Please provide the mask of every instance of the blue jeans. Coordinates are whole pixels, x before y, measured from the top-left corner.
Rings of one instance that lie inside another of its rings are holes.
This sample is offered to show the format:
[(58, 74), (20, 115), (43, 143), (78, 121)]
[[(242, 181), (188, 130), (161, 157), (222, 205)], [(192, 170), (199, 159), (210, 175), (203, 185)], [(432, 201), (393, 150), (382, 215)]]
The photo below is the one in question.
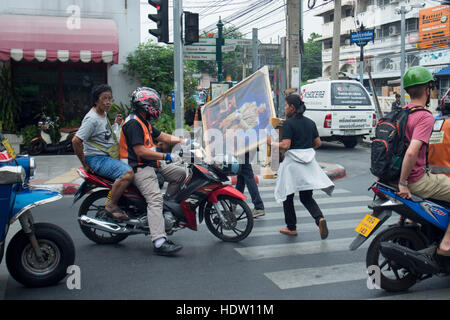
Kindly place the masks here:
[(117, 180), (121, 178), (127, 171), (131, 170), (131, 167), (127, 164), (119, 160), (114, 159), (106, 155), (96, 155), (92, 156), (85, 156), (85, 159), (90, 168), (97, 174), (102, 176), (113, 180)]

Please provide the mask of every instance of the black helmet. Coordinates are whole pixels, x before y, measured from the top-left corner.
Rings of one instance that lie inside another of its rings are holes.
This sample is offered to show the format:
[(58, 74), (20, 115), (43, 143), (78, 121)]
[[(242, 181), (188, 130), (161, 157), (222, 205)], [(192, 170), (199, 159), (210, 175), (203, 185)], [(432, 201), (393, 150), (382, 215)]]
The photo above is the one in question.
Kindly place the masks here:
[(156, 90), (146, 87), (139, 87), (132, 93), (131, 100), (131, 105), (134, 111), (145, 111), (148, 118), (151, 118), (156, 120), (160, 117), (162, 110), (162, 106), (160, 97)]

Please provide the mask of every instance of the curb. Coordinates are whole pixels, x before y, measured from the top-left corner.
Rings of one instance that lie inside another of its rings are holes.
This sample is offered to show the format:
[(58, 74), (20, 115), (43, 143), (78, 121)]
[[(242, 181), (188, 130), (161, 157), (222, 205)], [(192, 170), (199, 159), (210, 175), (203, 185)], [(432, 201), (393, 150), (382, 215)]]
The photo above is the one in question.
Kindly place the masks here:
[[(74, 195), (82, 182), (78, 183), (78, 181), (66, 183), (54, 184), (45, 184), (45, 182), (41, 180), (34, 180), (36, 181), (31, 181), (31, 185), (36, 188), (44, 188), (53, 190), (58, 192), (64, 195)], [(325, 163), (321, 162), (320, 165), (327, 175), (332, 181), (346, 177), (346, 172), (344, 167), (337, 164)], [(265, 186), (274, 185), (276, 182), (276, 178), (264, 178), (264, 175), (254, 175), (255, 181), (259, 186)], [(236, 185), (237, 180), (237, 176), (231, 176), (227, 184)]]

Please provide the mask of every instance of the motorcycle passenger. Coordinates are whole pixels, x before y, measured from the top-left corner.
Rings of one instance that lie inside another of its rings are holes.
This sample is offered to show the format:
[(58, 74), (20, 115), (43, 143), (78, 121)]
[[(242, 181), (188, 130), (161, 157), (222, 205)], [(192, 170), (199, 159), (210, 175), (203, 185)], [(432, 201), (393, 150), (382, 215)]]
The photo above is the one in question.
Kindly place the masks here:
[(450, 101), (445, 102), (443, 98), (442, 104), (440, 108), (441, 112), (435, 119), (435, 123), (433, 132), (432, 137), (432, 141), (430, 141), (428, 159), (430, 168), (433, 173), (440, 173), (445, 174), (450, 178)]
[(168, 185), (165, 197), (171, 197), (179, 190), (186, 176), (185, 170), (173, 164), (167, 164), (166, 160), (175, 161), (177, 156), (166, 153), (156, 152), (156, 142), (164, 142), (170, 145), (187, 142), (185, 140), (162, 132), (155, 128), (150, 123), (151, 119), (157, 121), (161, 114), (161, 101), (159, 95), (154, 89), (144, 87), (136, 89), (132, 94), (131, 105), (134, 111), (127, 118), (122, 127), (120, 143), (121, 158), (128, 158), (128, 162), (134, 171), (134, 183), (146, 200), (147, 206), (148, 223), (154, 247), (154, 253), (160, 255), (171, 255), (183, 248), (167, 239), (163, 214), (163, 196), (159, 187), (157, 173), (160, 173), (169, 184)]
[[(409, 115), (405, 133), (409, 143), (409, 145), (403, 160), (400, 178), (398, 183), (399, 195), (404, 198), (411, 198), (411, 192), (423, 198), (428, 198), (450, 202), (450, 178), (442, 174), (432, 174), (426, 170), (426, 157), (427, 147), (434, 124), (434, 118), (429, 112), (423, 111), (417, 111)], [(403, 79), (405, 89), (411, 98), (411, 103), (403, 108), (410, 108), (416, 106), (428, 106), (434, 82), (434, 78), (430, 72), (424, 67), (417, 66), (411, 68), (406, 71)], [(450, 256), (450, 228), (448, 228), (436, 254)]]
[(106, 151), (112, 147), (116, 143), (111, 126), (107, 118), (107, 114), (113, 102), (112, 95), (112, 90), (110, 86), (103, 84), (94, 87), (91, 94), (91, 98), (94, 105), (84, 118), (81, 125), (72, 141), (73, 148), (75, 153), (78, 157), (86, 171), (90, 173), (94, 172), (99, 175), (115, 180), (111, 190), (111, 196), (105, 208), (105, 212), (109, 217), (121, 220), (128, 220), (129, 218), (118, 206), (118, 201), (124, 191), (133, 180), (134, 173), (130, 166), (122, 162), (111, 157)]

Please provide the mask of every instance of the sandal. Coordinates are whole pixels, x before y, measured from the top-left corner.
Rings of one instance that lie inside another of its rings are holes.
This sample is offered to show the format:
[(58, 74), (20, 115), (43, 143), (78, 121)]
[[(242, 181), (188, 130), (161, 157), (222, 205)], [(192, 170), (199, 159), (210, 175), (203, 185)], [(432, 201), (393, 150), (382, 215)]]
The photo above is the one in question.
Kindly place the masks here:
[[(122, 221), (126, 221), (130, 220), (129, 216), (122, 210), (118, 207), (112, 212), (108, 211), (105, 207), (104, 211), (108, 217), (117, 220)], [(123, 217), (118, 217), (114, 216), (114, 213), (118, 213), (124, 215)]]

